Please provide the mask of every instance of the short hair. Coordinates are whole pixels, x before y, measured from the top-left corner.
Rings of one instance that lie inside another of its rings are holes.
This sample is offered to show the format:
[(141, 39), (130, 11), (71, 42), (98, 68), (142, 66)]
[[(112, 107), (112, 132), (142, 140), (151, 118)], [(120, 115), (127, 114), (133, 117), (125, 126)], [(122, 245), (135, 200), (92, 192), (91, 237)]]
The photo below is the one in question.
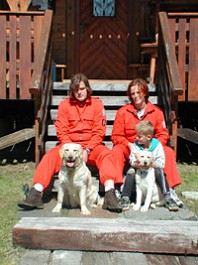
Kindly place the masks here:
[(138, 133), (142, 133), (144, 135), (153, 135), (154, 133), (154, 128), (151, 122), (147, 120), (142, 120), (144, 121), (140, 121), (135, 127), (136, 132)]
[(87, 93), (87, 97), (90, 97), (92, 94), (92, 89), (89, 83), (88, 79), (84, 74), (80, 73), (73, 75), (70, 82), (70, 84), (68, 94), (70, 98), (75, 98), (74, 96), (74, 92), (79, 86), (81, 81), (83, 81), (86, 87)]
[(127, 91), (127, 95), (130, 101), (133, 102), (131, 95), (131, 88), (132, 86), (136, 86), (137, 85), (142, 93), (143, 93), (147, 102), (149, 95), (149, 93), (148, 86), (145, 80), (140, 78), (135, 78), (137, 79), (134, 79), (129, 83)]

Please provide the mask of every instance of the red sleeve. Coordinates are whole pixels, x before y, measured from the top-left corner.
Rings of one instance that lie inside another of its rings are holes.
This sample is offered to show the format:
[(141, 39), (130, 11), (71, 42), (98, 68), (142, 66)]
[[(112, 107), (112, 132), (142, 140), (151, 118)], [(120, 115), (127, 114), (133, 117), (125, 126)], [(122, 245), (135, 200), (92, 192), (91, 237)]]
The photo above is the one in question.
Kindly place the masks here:
[(113, 143), (114, 144), (122, 144), (126, 146), (128, 146), (129, 141), (126, 139), (125, 134), (125, 112), (121, 109), (119, 110), (118, 110), (116, 114), (115, 119), (113, 126), (111, 140)]
[(67, 99), (65, 100), (59, 104), (57, 118), (55, 124), (57, 136), (58, 139), (61, 144), (66, 143), (72, 142), (71, 141), (71, 140), (68, 135), (69, 135), (69, 128), (68, 113), (67, 108), (69, 107)]

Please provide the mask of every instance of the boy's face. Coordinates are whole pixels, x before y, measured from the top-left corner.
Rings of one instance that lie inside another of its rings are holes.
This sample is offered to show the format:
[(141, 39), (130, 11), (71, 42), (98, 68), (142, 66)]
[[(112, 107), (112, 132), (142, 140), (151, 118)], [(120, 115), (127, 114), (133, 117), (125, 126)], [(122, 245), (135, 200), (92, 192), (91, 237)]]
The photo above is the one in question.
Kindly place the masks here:
[(143, 145), (143, 146), (148, 144), (149, 142), (150, 144), (151, 136), (152, 135), (147, 135), (140, 133), (138, 133), (136, 137), (139, 144)]
[(74, 96), (76, 99), (77, 100), (80, 102), (84, 102), (82, 101), (86, 100), (87, 96), (87, 89), (83, 81), (81, 81), (79, 85), (79, 87), (74, 90)]

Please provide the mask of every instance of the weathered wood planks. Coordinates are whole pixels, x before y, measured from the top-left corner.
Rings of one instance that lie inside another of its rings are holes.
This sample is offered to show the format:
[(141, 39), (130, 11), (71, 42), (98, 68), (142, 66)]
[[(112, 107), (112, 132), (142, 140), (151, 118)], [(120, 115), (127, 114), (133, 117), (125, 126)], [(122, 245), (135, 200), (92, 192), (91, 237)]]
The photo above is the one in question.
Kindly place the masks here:
[(29, 248), (50, 249), (55, 250), (59, 249), (68, 250), (110, 251), (156, 253), (183, 254), (198, 254), (198, 222), (196, 221), (155, 220), (149, 221), (134, 221), (129, 219), (117, 218), (108, 219), (106, 218), (89, 218), (85, 217), (81, 218), (57, 217), (48, 218), (24, 217), (13, 227), (13, 243)]

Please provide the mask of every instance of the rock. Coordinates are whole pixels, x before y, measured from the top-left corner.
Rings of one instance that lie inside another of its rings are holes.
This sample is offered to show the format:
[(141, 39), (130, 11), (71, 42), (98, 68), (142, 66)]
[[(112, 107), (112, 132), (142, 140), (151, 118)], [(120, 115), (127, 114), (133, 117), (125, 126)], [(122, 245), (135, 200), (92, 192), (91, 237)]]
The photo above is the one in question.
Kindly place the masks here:
[(184, 191), (186, 192), (182, 192), (182, 196), (187, 199), (192, 200), (198, 200), (198, 192), (194, 191)]

